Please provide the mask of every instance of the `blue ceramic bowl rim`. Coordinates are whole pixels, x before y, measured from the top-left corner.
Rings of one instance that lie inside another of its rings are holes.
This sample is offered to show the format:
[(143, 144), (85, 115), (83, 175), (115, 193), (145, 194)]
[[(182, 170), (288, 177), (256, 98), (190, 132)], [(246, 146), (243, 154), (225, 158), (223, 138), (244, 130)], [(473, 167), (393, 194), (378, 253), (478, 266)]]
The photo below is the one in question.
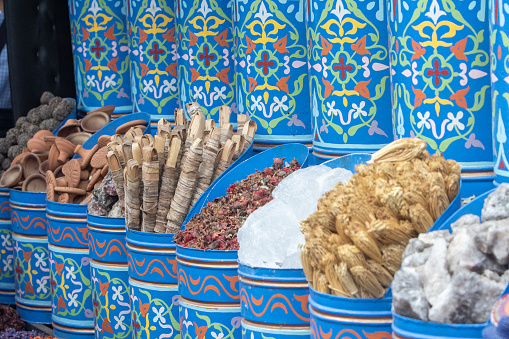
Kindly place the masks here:
[(121, 229), (125, 229), (125, 218), (116, 217), (100, 216), (89, 214), (87, 211), (87, 223), (92, 226), (97, 226), (103, 228)]
[(256, 280), (265, 281), (277, 281), (300, 282), (307, 282), (303, 269), (277, 269), (269, 268), (253, 267), (242, 264), (239, 260), (239, 269), (238, 267), (239, 276), (241, 276)]
[(173, 249), (177, 246), (174, 244), (173, 239), (174, 234), (160, 233), (151, 233), (132, 230), (127, 229), (126, 234), (126, 242), (131, 244), (143, 247), (158, 249), (156, 248)]
[(10, 193), (10, 189), (8, 188), (0, 188), (0, 192), (5, 192)]
[(406, 317), (393, 313), (393, 332), (394, 332), (405, 337), (414, 338), (417, 333), (419, 338), (427, 339), (448, 338), (474, 339), (481, 338), (482, 330), (486, 327), (488, 323), (478, 324), (456, 324), (438, 323), (427, 321), (423, 321)]
[(12, 189), (10, 189), (10, 196), (9, 200), (17, 205), (21, 206), (34, 207), (46, 207), (46, 192), (31, 192), (23, 191)]
[(341, 297), (315, 291), (310, 285), (309, 289), (310, 293), (309, 300), (309, 304), (315, 309), (322, 312), (334, 315), (343, 316), (354, 316), (367, 317), (368, 313), (372, 317), (391, 317), (392, 299), (393, 298), (387, 297), (376, 299), (351, 298)]
[[(64, 217), (79, 217), (86, 218), (87, 209), (87, 205), (74, 204), (55, 202), (46, 200), (47, 204), (46, 208), (49, 213), (57, 216)], [(48, 220), (51, 219), (51, 216), (48, 216)], [(82, 221), (74, 221), (80, 223)]]
[(237, 264), (238, 260), (238, 250), (227, 250), (229, 251), (221, 250), (209, 250), (190, 248), (176, 245), (177, 251), (177, 258), (181, 258), (196, 261), (211, 262), (233, 263)]

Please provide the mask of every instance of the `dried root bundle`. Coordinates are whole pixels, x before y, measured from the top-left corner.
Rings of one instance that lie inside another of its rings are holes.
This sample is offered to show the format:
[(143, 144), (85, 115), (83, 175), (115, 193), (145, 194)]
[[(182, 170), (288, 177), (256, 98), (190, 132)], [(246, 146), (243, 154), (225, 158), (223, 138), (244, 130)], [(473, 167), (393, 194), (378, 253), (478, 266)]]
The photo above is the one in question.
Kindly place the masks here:
[(416, 139), (400, 139), (375, 153), (368, 165), (356, 165), (356, 173), (346, 185), (339, 184), (319, 200), (317, 211), (305, 220), (301, 221), (301, 230), (307, 240), (301, 254), (301, 260), (307, 279), (315, 290), (340, 296), (359, 298), (380, 298), (384, 296), (395, 274), (401, 265), (402, 255), (409, 240), (427, 231), (446, 209), (459, 191), (461, 167), (453, 160), (445, 160), (441, 154), (429, 155), (424, 141)]

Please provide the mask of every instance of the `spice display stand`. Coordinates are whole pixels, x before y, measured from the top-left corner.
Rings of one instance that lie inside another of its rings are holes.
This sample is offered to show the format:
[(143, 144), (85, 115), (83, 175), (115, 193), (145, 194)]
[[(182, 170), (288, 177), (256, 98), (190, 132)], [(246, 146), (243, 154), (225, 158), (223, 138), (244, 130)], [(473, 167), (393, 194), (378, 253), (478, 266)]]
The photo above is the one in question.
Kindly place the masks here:
[(47, 235), (48, 223), (46, 217), (46, 194), (10, 190), (10, 203), (14, 249), (14, 266), (16, 293), (15, 297), (17, 310), (23, 320), (35, 323), (46, 324), (51, 324), (51, 305), (52, 307), (50, 288), (50, 260), (48, 250), (48, 239)]
[(131, 301), (131, 317), (133, 338), (159, 336), (166, 333), (166, 338), (175, 338), (180, 334), (179, 307), (177, 281), (177, 264), (175, 258), (176, 247), (173, 241), (173, 234), (158, 234), (128, 230), (126, 235), (129, 282)]
[(9, 199), (10, 194), (9, 189), (0, 188), (0, 263), (2, 263), (2, 269), (0, 273), (0, 304), (15, 304), (15, 293), (14, 270), (14, 259), (12, 233)]
[[(182, 322), (181, 337), (194, 330), (189, 327), (194, 321), (204, 334), (209, 328), (214, 328), (216, 335), (228, 336), (231, 332), (234, 338), (241, 338), (241, 320), (240, 297), (237, 256), (238, 251), (207, 251), (177, 246), (177, 266), (178, 272), (180, 315)], [(299, 144), (287, 144), (276, 147), (254, 156), (243, 162), (226, 174), (212, 188), (206, 200), (210, 201), (226, 194), (227, 188), (236, 181), (241, 180), (258, 169), (270, 167), (273, 163), (273, 158), (285, 158), (289, 162), (295, 158), (299, 163), (305, 163), (309, 152), (306, 146)]]
[[(410, 318), (393, 313), (393, 321), (392, 328), (393, 338), (401, 339), (402, 338), (428, 339), (451, 338), (482, 338), (482, 330), (491, 323), (489, 321), (484, 324), (445, 324), (432, 322), (428, 322)], [(454, 213), (438, 229), (451, 231), (451, 224), (463, 216), (469, 214), (480, 216), (484, 205), (485, 199), (495, 190), (490, 190), (475, 199)], [(502, 294), (502, 296), (509, 294), (507, 289)]]
[(131, 312), (129, 288), (126, 245), (126, 234), (125, 219), (96, 216), (87, 213), (87, 221), (89, 240), (89, 248), (95, 327), (95, 338), (106, 338), (125, 339), (131, 337)]

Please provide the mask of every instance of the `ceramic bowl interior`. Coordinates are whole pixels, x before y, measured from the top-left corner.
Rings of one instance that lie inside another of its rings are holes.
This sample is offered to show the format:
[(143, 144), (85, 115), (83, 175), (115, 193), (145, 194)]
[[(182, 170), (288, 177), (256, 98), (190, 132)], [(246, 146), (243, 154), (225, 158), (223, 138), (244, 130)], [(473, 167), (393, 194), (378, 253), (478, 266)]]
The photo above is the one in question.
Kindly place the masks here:
[(25, 179), (23, 183), (22, 188), (23, 191), (34, 192), (46, 192), (46, 181), (45, 176), (44, 176), (40, 174), (34, 174)]
[(85, 132), (94, 133), (101, 129), (103, 127), (107, 125), (110, 121), (110, 116), (103, 112), (96, 112), (86, 115), (81, 121), (81, 126), (82, 128)]
[(21, 180), (23, 175), (23, 171), (21, 165), (16, 165), (12, 166), (4, 173), (0, 179), (0, 186), (5, 187), (13, 187), (17, 185)]

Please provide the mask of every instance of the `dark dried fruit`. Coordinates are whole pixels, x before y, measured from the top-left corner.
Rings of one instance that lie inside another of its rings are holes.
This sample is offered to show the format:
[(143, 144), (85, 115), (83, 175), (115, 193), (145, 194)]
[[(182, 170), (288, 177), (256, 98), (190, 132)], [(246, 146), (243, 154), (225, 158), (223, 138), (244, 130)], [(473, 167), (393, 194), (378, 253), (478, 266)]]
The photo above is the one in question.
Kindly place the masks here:
[(12, 128), (8, 130), (6, 134), (6, 139), (12, 144), (16, 143), (17, 141), (17, 137), (19, 134), (19, 130), (15, 128)]
[(18, 135), (17, 140), (17, 144), (23, 146), (23, 147), (27, 145), (28, 142), (31, 138), (28, 134), (22, 133)]
[(48, 105), (50, 102), (54, 97), (54, 96), (51, 92), (47, 91), (46, 91), (42, 93), (40, 100), (41, 105)]
[(23, 146), (19, 145), (12, 145), (8, 150), (8, 157), (12, 160), (17, 156), (23, 152)]
[(22, 117), (18, 118), (15, 125), (16, 129), (20, 130), (22, 125), (27, 121), (26, 117)]
[(225, 196), (217, 198), (207, 204), (200, 214), (194, 216), (186, 226), (184, 231), (176, 233), (174, 242), (182, 246), (211, 250), (238, 250), (237, 233), (249, 215), (272, 200), (272, 190), (287, 176), (301, 167), (295, 159), (287, 167), (283, 167), (285, 158), (281, 159), (274, 159), (274, 166), (250, 175), (245, 179), (230, 185)]

